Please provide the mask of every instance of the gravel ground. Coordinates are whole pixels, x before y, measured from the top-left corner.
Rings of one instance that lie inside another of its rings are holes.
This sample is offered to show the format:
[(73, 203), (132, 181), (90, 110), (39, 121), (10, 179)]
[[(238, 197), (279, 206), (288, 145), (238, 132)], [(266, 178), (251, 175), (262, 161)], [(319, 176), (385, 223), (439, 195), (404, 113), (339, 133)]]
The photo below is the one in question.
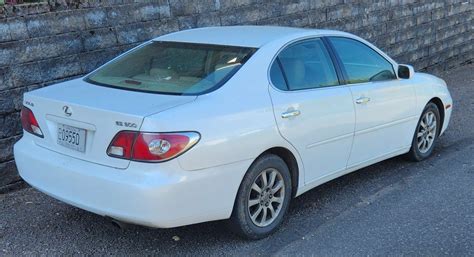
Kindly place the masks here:
[(347, 175), (312, 190), (293, 201), (287, 220), (279, 231), (270, 237), (259, 241), (244, 241), (228, 232), (223, 221), (213, 222), (172, 229), (152, 229), (136, 226), (129, 226), (124, 229), (119, 229), (111, 224), (107, 219), (64, 204), (30, 188), (0, 195), (0, 255), (58, 255), (62, 254), (159, 255), (310, 255), (333, 256), (363, 255), (384, 256), (389, 255), (474, 256), (474, 74), (474, 65), (469, 65), (439, 75), (447, 81), (454, 99), (455, 109), (449, 129), (440, 139), (432, 158), (420, 163), (413, 163), (397, 157)]

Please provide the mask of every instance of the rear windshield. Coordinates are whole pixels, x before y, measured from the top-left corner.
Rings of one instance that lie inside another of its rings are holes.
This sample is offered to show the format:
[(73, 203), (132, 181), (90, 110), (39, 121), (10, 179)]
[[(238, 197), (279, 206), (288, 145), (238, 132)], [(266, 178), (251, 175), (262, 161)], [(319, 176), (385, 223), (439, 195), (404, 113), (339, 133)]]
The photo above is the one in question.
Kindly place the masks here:
[(89, 83), (123, 89), (165, 94), (184, 95), (196, 95), (206, 93), (214, 90), (226, 82), (250, 57), (257, 50), (253, 48), (187, 43), (173, 42), (151, 42), (117, 59), (94, 72), (85, 79)]

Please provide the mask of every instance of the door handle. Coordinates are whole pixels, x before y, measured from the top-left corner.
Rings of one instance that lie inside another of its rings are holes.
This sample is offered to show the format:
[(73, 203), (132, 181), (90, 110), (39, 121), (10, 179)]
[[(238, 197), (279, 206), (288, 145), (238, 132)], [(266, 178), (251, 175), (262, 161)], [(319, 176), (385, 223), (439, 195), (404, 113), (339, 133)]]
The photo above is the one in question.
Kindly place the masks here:
[(355, 100), (357, 101), (354, 101), (358, 104), (364, 104), (368, 103), (371, 99), (368, 97), (361, 97)]
[(289, 110), (281, 114), (281, 117), (284, 118), (288, 118), (297, 116), (301, 114), (302, 113), (298, 110)]

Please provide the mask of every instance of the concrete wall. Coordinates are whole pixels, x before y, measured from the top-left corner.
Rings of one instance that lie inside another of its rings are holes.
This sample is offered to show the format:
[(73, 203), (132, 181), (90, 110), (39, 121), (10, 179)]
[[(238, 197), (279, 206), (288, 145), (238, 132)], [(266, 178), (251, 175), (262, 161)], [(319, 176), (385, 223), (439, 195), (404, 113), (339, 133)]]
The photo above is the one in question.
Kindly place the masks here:
[(356, 1), (346, 0), (275, 0), (156, 0), (150, 1), (112, 0), (92, 1), (50, 0), (40, 4), (0, 7), (0, 186), (18, 179), (13, 161), (12, 146), (22, 133), (19, 118), (23, 92), (82, 75), (120, 53), (146, 40), (165, 33), (196, 27), (243, 24), (267, 24), (302, 27), (338, 29), (354, 33), (374, 43), (399, 62), (412, 64), (418, 69), (441, 70), (471, 62), (474, 58), (474, 0), (417, 1), (409, 0)]

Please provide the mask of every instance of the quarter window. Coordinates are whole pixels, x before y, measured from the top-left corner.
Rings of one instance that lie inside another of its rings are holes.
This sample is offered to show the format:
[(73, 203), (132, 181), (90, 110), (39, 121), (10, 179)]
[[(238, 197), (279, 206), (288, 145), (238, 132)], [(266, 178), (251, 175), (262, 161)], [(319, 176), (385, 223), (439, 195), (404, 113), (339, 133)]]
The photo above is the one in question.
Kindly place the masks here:
[(288, 87), (285, 79), (281, 69), (281, 65), (278, 59), (276, 59), (273, 64), (270, 70), (270, 75), (272, 82), (274, 86), (281, 90), (288, 90)]
[(280, 53), (272, 65), (270, 72), (272, 82), (277, 88), (285, 90), (296, 90), (316, 88), (332, 86), (339, 84), (335, 69), (328, 53), (321, 39), (311, 39), (291, 45)]
[(355, 83), (362, 83), (372, 81), (380, 81), (396, 79), (396, 75), (390, 62), (389, 62), (374, 50), (366, 45), (356, 40), (347, 38), (337, 37), (333, 37), (328, 40), (330, 40), (342, 62), (344, 68), (348, 77), (348, 83), (352, 84)]

